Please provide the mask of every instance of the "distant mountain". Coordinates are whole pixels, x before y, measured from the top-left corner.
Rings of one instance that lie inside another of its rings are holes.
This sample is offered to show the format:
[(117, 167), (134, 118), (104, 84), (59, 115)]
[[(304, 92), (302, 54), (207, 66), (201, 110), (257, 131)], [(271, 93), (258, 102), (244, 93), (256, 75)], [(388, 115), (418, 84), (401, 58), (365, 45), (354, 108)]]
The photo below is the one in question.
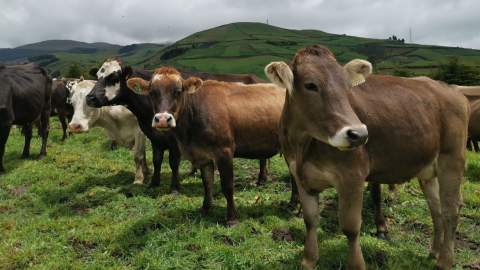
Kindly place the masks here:
[(69, 40), (50, 40), (46, 41), (19, 46), (14, 49), (42, 50), (53, 51), (67, 51), (76, 48), (88, 48), (92, 49), (92, 48), (101, 50), (104, 49), (119, 48), (122, 46), (112, 44), (99, 42), (93, 43), (89, 43), (77, 41)]
[(60, 52), (68, 52), (76, 54), (88, 54), (100, 52), (104, 50), (121, 48), (122, 46), (105, 43), (89, 43), (70, 40), (49, 40), (45, 41), (24, 45), (11, 49), (0, 49), (0, 62), (3, 62), (13, 64), (18, 64), (28, 59), (28, 57), (46, 54), (50, 54)]

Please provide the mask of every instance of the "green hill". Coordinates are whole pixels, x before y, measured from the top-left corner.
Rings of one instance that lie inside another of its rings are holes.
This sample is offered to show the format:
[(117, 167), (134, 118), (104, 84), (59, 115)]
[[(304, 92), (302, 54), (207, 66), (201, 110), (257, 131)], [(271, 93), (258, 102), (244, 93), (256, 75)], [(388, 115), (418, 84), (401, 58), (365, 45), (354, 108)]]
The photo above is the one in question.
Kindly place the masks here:
[(480, 50), (428, 45), (409, 44), (394, 40), (386, 39), (376, 39), (334, 34), (316, 30), (295, 30), (285, 29), (262, 23), (241, 22), (224, 25), (192, 34), (168, 46), (160, 44), (134, 44), (122, 47), (117, 45), (102, 43), (87, 43), (74, 41), (54, 40), (21, 46), (14, 49), (0, 49), (0, 58), (0, 62), (8, 62), (1, 56), (7, 54), (7, 50), (16, 50), (25, 56), (30, 51), (40, 54), (51, 54), (59, 60), (42, 61), (38, 62), (56, 77), (65, 73), (72, 62), (76, 62), (86, 70), (92, 66), (97, 65), (109, 56), (118, 55), (132, 66), (148, 69), (153, 69), (163, 65), (206, 72), (225, 73), (253, 73), (262, 78), (266, 79), (263, 71), (265, 66), (272, 61), (281, 61), (290, 62), (298, 49), (308, 44), (321, 44), (329, 48), (334, 54), (338, 62), (342, 64), (356, 58), (366, 59), (370, 57), (376, 58), (376, 72), (380, 74), (390, 74), (398, 63), (411, 70), (414, 75), (424, 75), (438, 66), (439, 61), (445, 61), (449, 55), (459, 55), (463, 61), (469, 62), (480, 68)]
[[(464, 61), (470, 62), (476, 66), (480, 66), (480, 51), (476, 50), (451, 47), (409, 44), (394, 40), (365, 38), (343, 35), (332, 34), (316, 30), (289, 30), (261, 23), (233, 23), (195, 33), (171, 45), (157, 55), (139, 65), (141, 68), (152, 69), (162, 65), (167, 65), (207, 72), (238, 73), (254, 73), (265, 79), (263, 69), (270, 61), (283, 61), (290, 62), (298, 49), (308, 44), (321, 44), (329, 48), (334, 54), (338, 62), (342, 64), (356, 58), (366, 59), (370, 56), (377, 56), (377, 72), (385, 74), (391, 73), (395, 63), (399, 63), (411, 69), (414, 75), (424, 75), (429, 69), (438, 66), (439, 61), (445, 61), (448, 55), (460, 55)], [(182, 48), (188, 51), (169, 59), (162, 59), (163, 54), (176, 48)]]

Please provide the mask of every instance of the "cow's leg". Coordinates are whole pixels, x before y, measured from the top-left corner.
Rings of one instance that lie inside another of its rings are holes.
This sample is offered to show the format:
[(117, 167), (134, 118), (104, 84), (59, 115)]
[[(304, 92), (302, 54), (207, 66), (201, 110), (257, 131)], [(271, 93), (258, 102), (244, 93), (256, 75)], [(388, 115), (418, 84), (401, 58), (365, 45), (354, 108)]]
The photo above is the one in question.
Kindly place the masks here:
[(267, 172), (266, 159), (259, 159), (259, 161), (260, 173), (259, 171), (257, 186), (264, 186), (267, 178)]
[(148, 169), (146, 166), (146, 139), (145, 135), (142, 134), (144, 133), (136, 132), (135, 134), (134, 159), (136, 166), (136, 171), (135, 175), (134, 184), (143, 184), (143, 180), (147, 177), (148, 173)]
[(153, 161), (154, 171), (151, 184), (152, 187), (161, 185), (160, 184), (160, 180), (161, 166), (165, 149), (159, 149), (155, 146), (152, 143)]
[(479, 153), (480, 151), (478, 144), (478, 141), (473, 139), (472, 142), (474, 149), (476, 153)]
[(197, 167), (196, 169), (195, 166), (194, 167), (192, 163), (189, 170), (189, 171), (187, 175), (189, 176), (193, 176), (197, 171)]
[[(460, 161), (459, 155), (440, 155), (438, 159), (438, 167), (437, 171), (440, 197), (441, 211), (443, 227), (443, 242), (441, 246), (437, 262), (435, 266), (436, 269), (450, 269), (454, 263), (454, 251), (455, 235), (458, 223), (460, 209), (463, 203), (463, 201), (460, 190), (461, 180), (465, 165), (464, 161)], [(459, 151), (466, 151), (464, 149), (459, 149)], [(462, 153), (464, 158), (466, 153)]]
[(433, 223), (434, 237), (429, 257), (436, 259), (438, 258), (441, 246), (443, 242), (443, 235), (444, 229), (442, 219), (442, 212), (440, 199), (439, 184), (437, 178), (433, 178), (428, 180), (418, 180), (420, 186), (424, 194), (428, 204), (432, 218)]
[(179, 171), (179, 167), (181, 160), (181, 156), (180, 151), (177, 144), (170, 141), (169, 142), (168, 144), (169, 148), (169, 163), (172, 173), (172, 178), (171, 183), (170, 194), (178, 194), (180, 190)]
[(394, 199), (395, 204), (398, 198), (398, 194), (397, 189), (395, 184), (389, 184), (389, 190), (392, 194), (393, 192), (394, 198)]
[(469, 136), (467, 139), (466, 146), (467, 150), (472, 151), (472, 140)]
[(63, 132), (62, 142), (63, 141), (65, 141), (67, 137), (67, 133), (66, 131), (68, 126), (65, 119), (65, 109), (58, 109), (57, 107), (57, 111), (59, 119), (60, 120)]
[(42, 145), (38, 159), (40, 160), (44, 158), (47, 154), (46, 152), (47, 142), (50, 127), (49, 123), (50, 117), (50, 98), (49, 96), (47, 101), (46, 99), (43, 110), (41, 114), (41, 118), (42, 136)]
[(296, 181), (300, 198), (302, 204), (304, 221), (306, 228), (306, 237), (304, 249), (304, 254), (300, 266), (308, 268), (315, 269), (318, 258), (319, 258), (318, 251), (317, 233), (319, 213), (319, 198), (318, 194), (314, 195), (311, 195), (307, 193), (302, 185)]
[(202, 215), (208, 214), (210, 211), (213, 205), (213, 195), (214, 173), (214, 162), (212, 161), (206, 165), (201, 167), (200, 169), (202, 181), (204, 188), (204, 200), (203, 205), (200, 211)]
[(24, 124), (23, 126), (22, 124), (22, 131), (24, 135), (25, 139), (24, 149), (22, 154), (21, 159), (24, 159), (29, 158), (30, 154), (30, 145), (32, 137), (32, 133), (33, 125), (28, 124)]
[(5, 146), (9, 136), (10, 131), (12, 126), (12, 122), (11, 121), (7, 121), (7, 122), (0, 124), (0, 175), (2, 175), (6, 172), (5, 171), (3, 163), (3, 158), (5, 151)]
[(382, 197), (382, 193), (381, 184), (373, 183), (369, 183), (368, 186), (370, 194), (374, 207), (375, 215), (374, 213), (375, 219), (375, 224), (377, 228), (377, 237), (382, 239), (385, 240), (390, 240), (390, 237), (388, 231), (382, 211), (381, 205)]
[(110, 150), (113, 151), (117, 149), (117, 141), (114, 140), (113, 139), (110, 147)]
[(233, 151), (229, 148), (225, 148), (215, 151), (216, 163), (220, 174), (222, 191), (226, 199), (227, 203), (227, 227), (235, 227), (239, 224), (238, 220), (239, 216), (235, 206), (234, 199), (234, 191), (233, 158)]
[(337, 189), (338, 193), (338, 200), (339, 204), (338, 213), (339, 224), (341, 229), (347, 238), (348, 240), (349, 250), (348, 269), (365, 269), (365, 262), (361, 251), (359, 239), (360, 233), (362, 216), (363, 190), (363, 184), (359, 179), (350, 183), (360, 182), (362, 184), (339, 184)]

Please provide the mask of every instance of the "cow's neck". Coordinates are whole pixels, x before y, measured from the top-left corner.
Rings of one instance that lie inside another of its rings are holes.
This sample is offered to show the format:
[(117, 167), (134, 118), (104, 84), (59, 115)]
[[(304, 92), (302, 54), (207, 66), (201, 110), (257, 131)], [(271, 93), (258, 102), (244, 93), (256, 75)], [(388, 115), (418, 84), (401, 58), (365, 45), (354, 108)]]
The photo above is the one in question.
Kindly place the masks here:
[(199, 122), (198, 116), (201, 115), (196, 111), (197, 109), (196, 102), (197, 104), (197, 98), (192, 94), (185, 94), (183, 99), (183, 103), (179, 112), (178, 113), (178, 117), (176, 120), (176, 128), (171, 129), (177, 140), (179, 144), (185, 145), (192, 140), (191, 136), (195, 136), (198, 134), (193, 133), (193, 129)]

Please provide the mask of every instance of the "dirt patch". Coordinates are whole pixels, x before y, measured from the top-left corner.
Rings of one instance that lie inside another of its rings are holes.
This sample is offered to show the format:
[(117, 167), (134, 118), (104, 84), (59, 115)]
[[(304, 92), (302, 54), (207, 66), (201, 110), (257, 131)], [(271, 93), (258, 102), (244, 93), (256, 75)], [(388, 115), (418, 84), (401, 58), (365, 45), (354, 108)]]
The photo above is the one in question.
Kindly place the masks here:
[(457, 232), (455, 238), (455, 249), (469, 249), (473, 251), (479, 251), (480, 253), (480, 244), (475, 242), (476, 241), (469, 240), (466, 236), (461, 234)]
[(281, 241), (285, 241), (292, 242), (293, 240), (290, 230), (287, 228), (274, 228), (272, 232), (273, 239), (278, 242)]
[(433, 229), (427, 225), (423, 223), (416, 221), (415, 221), (412, 226), (416, 231), (420, 231), (425, 234), (430, 235), (433, 233)]
[(463, 268), (471, 269), (480, 270), (480, 261), (474, 261), (472, 262), (468, 262), (462, 265)]
[(78, 239), (74, 236), (70, 236), (69, 238), (68, 236), (67, 243), (75, 250), (77, 258), (78, 257), (82, 257), (87, 254), (92, 252), (98, 245), (98, 244), (93, 241), (88, 239), (86, 240), (82, 240)]
[(229, 245), (238, 245), (240, 243), (245, 241), (245, 237), (244, 236), (240, 236), (239, 239), (234, 239), (228, 236), (224, 235), (219, 235), (214, 237), (215, 240), (219, 240), (223, 241), (224, 244)]
[(19, 197), (23, 197), (26, 192), (32, 186), (30, 185), (23, 184), (21, 185), (16, 187), (10, 190), (10, 193), (15, 196)]

